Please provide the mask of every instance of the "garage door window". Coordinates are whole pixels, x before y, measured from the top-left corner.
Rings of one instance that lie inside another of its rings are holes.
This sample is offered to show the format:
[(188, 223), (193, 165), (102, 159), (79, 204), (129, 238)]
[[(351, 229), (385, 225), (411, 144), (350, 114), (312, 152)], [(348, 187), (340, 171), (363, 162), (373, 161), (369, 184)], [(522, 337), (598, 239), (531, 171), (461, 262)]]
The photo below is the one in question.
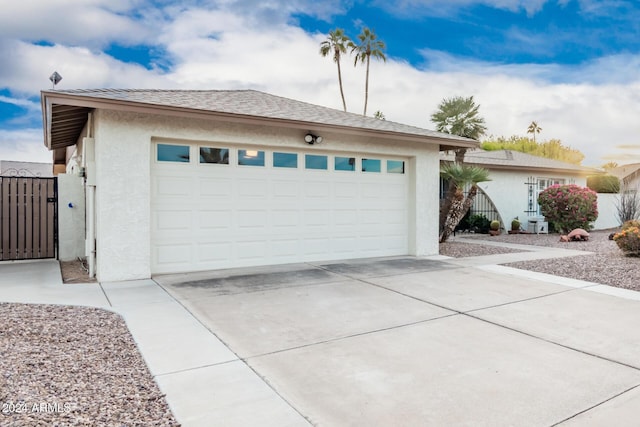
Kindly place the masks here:
[(365, 172), (381, 172), (381, 161), (377, 159), (364, 159), (363, 157), (362, 162), (362, 171)]
[(200, 147), (200, 163), (219, 164), (229, 164), (229, 148)]
[(387, 160), (387, 172), (390, 173), (404, 174), (404, 161), (391, 160)]
[(294, 153), (287, 153), (273, 152), (273, 166), (280, 168), (297, 168), (298, 164), (298, 155)]
[(351, 157), (340, 157), (336, 156), (335, 158), (334, 169), (337, 171), (355, 171), (355, 158)]
[(265, 151), (250, 150), (246, 150), (242, 149), (238, 151), (238, 165), (255, 166), (265, 166)]
[(307, 154), (305, 157), (305, 168), (308, 169), (326, 170), (328, 167), (328, 161), (327, 156), (317, 155), (311, 155)]
[(157, 144), (157, 160), (164, 162), (183, 162), (188, 163), (190, 160), (189, 146), (179, 145), (161, 144)]

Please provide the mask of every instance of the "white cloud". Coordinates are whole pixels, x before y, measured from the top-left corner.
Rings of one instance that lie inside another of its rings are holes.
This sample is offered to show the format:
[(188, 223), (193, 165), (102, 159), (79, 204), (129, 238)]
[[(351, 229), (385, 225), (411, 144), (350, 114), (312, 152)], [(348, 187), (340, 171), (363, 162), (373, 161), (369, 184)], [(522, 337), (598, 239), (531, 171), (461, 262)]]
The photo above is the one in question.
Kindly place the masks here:
[(25, 129), (12, 131), (0, 130), (0, 159), (7, 160), (52, 163), (52, 153), (47, 150), (43, 143), (43, 130), (39, 128), (33, 129)]
[(51, 89), (51, 83), (49, 77), (53, 71), (57, 71), (63, 78), (57, 88), (114, 87), (165, 87), (169, 83), (156, 71), (150, 71), (139, 65), (121, 62), (101, 52), (95, 53), (85, 47), (70, 47), (62, 45), (46, 46), (35, 45), (19, 41), (5, 41), (0, 43), (0, 56), (13, 58), (0, 66), (0, 79), (2, 86), (8, 88), (14, 93), (27, 94), (31, 96), (37, 95), (40, 90)]
[(22, 0), (3, 3), (3, 12), (0, 16), (0, 38), (14, 38), (35, 42), (43, 40), (53, 43), (92, 46), (103, 46), (114, 40), (126, 43), (136, 43), (149, 38), (153, 33), (150, 25), (140, 25), (149, 19), (145, 18), (146, 6), (144, 0)]

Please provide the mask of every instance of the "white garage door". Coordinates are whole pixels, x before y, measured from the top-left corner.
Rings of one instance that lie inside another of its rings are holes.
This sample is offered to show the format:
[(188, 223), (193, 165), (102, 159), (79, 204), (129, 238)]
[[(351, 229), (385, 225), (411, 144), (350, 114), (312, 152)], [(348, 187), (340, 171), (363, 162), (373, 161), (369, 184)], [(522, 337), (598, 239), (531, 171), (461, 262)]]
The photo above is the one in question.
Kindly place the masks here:
[(151, 207), (151, 237), (152, 273), (166, 273), (297, 262), (398, 255), (408, 254), (408, 177), (406, 159), (376, 156), (354, 156), (313, 151), (276, 150), (258, 147), (236, 147), (213, 144), (209, 146), (172, 143), (153, 144)]

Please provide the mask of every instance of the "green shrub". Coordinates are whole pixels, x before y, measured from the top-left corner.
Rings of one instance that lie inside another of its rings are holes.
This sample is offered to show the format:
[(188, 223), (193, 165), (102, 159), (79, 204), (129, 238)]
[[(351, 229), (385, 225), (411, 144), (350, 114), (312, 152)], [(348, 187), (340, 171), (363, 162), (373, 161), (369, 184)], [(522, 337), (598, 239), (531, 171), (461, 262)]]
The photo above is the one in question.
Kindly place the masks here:
[(490, 228), (491, 230), (496, 231), (500, 229), (500, 223), (498, 220), (494, 220), (490, 222)]
[(566, 233), (576, 228), (591, 229), (591, 222), (595, 221), (598, 215), (597, 204), (597, 194), (591, 189), (571, 184), (573, 185), (554, 185), (544, 190), (539, 194), (538, 201), (542, 214), (546, 217), (549, 222), (554, 224), (555, 229), (560, 231)]
[(474, 214), (469, 217), (469, 228), (475, 232), (484, 233), (484, 234), (488, 233), (490, 226), (490, 222), (485, 215), (481, 214)]
[(597, 193), (619, 193), (620, 189), (620, 180), (616, 176), (610, 175), (597, 175), (595, 176), (591, 176), (587, 178), (587, 187), (588, 187)]

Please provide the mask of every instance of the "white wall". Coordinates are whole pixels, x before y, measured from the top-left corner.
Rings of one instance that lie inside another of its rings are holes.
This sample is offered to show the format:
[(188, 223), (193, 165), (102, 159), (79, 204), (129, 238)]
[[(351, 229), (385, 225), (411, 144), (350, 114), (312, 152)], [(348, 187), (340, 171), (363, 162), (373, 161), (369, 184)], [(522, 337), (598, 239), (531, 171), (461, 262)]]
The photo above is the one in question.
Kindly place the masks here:
[[(541, 173), (537, 171), (519, 171), (497, 170), (490, 170), (490, 175), (491, 181), (480, 183), (479, 186), (492, 200), (502, 218), (505, 223), (503, 226), (509, 230), (511, 222), (516, 216), (521, 221), (522, 227), (526, 229), (528, 216), (537, 216), (527, 214), (529, 197), (528, 192), (529, 187), (527, 184), (529, 177), (540, 178), (554, 178), (565, 179), (566, 184), (575, 184), (581, 186), (586, 186), (586, 177), (576, 177), (572, 175), (557, 173)], [(537, 192), (534, 188), (534, 199), (537, 198)]]
[(76, 175), (66, 174), (58, 174), (58, 226), (59, 252), (58, 256), (61, 261), (67, 261), (76, 259), (85, 256), (85, 199), (83, 183), (83, 179)]
[[(178, 118), (101, 110), (94, 113), (95, 128), (94, 132), (96, 153), (97, 265), (97, 277), (99, 281), (114, 281), (150, 278), (150, 174), (152, 138), (245, 144), (254, 144), (276, 147), (310, 147), (302, 141), (308, 130), (297, 130), (194, 119)], [(322, 132), (323, 143), (313, 147), (319, 151), (337, 151), (393, 155), (410, 157), (409, 165), (414, 166), (411, 173), (411, 184), (416, 196), (410, 203), (410, 249), (413, 255), (434, 255), (438, 253), (438, 212), (439, 160), (437, 147), (396, 141), (352, 136), (336, 133)]]
[(619, 194), (608, 194), (598, 193), (598, 217), (594, 225), (594, 229), (600, 230), (619, 227), (620, 223), (617, 214), (617, 206), (619, 198)]

